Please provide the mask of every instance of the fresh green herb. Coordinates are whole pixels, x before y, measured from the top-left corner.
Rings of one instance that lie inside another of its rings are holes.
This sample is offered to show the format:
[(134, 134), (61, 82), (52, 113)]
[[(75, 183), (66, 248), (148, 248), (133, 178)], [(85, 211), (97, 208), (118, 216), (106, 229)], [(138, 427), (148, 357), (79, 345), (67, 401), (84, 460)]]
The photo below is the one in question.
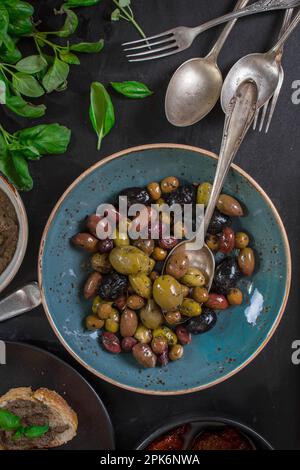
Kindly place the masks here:
[(139, 99), (147, 97), (153, 94), (153, 92), (143, 83), (136, 81), (126, 81), (122, 82), (111, 82), (111, 86), (119, 93), (129, 98), (135, 99)]
[(142, 38), (146, 38), (146, 36), (144, 32), (140, 26), (137, 22), (135, 18), (134, 13), (131, 6), (131, 1), (129, 0), (113, 0), (113, 3), (118, 7), (112, 12), (111, 17), (111, 21), (118, 21), (121, 19), (123, 19), (127, 21), (132, 23), (132, 24), (136, 29), (138, 31)]
[[(96, 42), (86, 42), (62, 45), (49, 40), (49, 36), (57, 36), (61, 38), (67, 38), (76, 31), (78, 24), (78, 17), (71, 8), (96, 5), (100, 0), (73, 0), (65, 1), (59, 10), (54, 13), (66, 16), (60, 30), (47, 32), (38, 31), (32, 20), (34, 9), (29, 3), (18, 0), (2, 0), (0, 7), (0, 104), (2, 104), (20, 116), (27, 117), (39, 117), (45, 114), (46, 107), (42, 105), (35, 106), (29, 102), (25, 101), (24, 97), (36, 98), (53, 91), (61, 91), (67, 88), (67, 81), (71, 65), (81, 65), (77, 53), (99, 53), (102, 49), (105, 42), (101, 39)], [(21, 38), (29, 36), (33, 39), (37, 50), (36, 54), (23, 58), (17, 45)]]
[[(40, 125), (29, 128), (23, 129), (13, 134), (8, 133), (0, 124), (0, 170), (18, 189), (27, 191), (33, 188), (33, 183), (28, 166), (28, 160), (37, 160), (44, 155), (61, 154), (66, 151), (70, 140), (70, 130), (65, 127), (58, 124), (50, 124), (46, 125)], [(0, 428), (1, 426), (1, 414), (0, 416)]]
[[(6, 430), (12, 430), (16, 429), (21, 425), (21, 421), (20, 418), (9, 411), (4, 409), (0, 409), (0, 428)], [(0, 152), (2, 151), (3, 145), (4, 145), (2, 140), (0, 140)]]
[(104, 41), (105, 40), (101, 39), (99, 41), (95, 42), (83, 42), (75, 44), (70, 45), (69, 47), (70, 51), (73, 51), (83, 53), (97, 53), (101, 51), (103, 49), (104, 45)]
[(115, 121), (114, 108), (110, 97), (104, 86), (100, 82), (95, 82), (91, 84), (90, 101), (90, 106), (89, 113), (91, 122), (96, 133), (98, 137), (98, 141), (97, 148), (99, 150), (103, 139), (110, 131), (114, 125)]
[(46, 426), (32, 426), (26, 427), (24, 430), (24, 436), (31, 439), (40, 437), (49, 431), (49, 426), (45, 425)]
[(65, 6), (67, 8), (71, 8), (84, 7), (93, 6), (99, 3), (102, 0), (64, 0), (66, 1)]

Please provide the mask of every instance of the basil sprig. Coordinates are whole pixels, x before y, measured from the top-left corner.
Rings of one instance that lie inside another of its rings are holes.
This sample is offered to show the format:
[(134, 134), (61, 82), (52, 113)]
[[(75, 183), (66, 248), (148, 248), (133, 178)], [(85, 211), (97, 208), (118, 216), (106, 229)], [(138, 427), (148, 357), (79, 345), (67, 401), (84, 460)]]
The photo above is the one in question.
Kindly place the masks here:
[(125, 81), (121, 82), (111, 82), (111, 86), (119, 93), (129, 98), (135, 99), (139, 99), (147, 97), (152, 95), (154, 93), (145, 84), (137, 81)]
[(0, 409), (0, 429), (7, 430), (14, 430), (20, 427), (21, 425), (21, 421), (19, 417), (9, 411), (4, 409)]
[(97, 82), (93, 82), (91, 85), (90, 98), (90, 104), (89, 113), (91, 122), (94, 129), (98, 137), (97, 150), (100, 150), (101, 144), (103, 139), (111, 130), (115, 123), (115, 119), (114, 108), (110, 96), (105, 88), (101, 83)]
[(142, 38), (146, 38), (146, 36), (144, 32), (141, 27), (136, 20), (131, 4), (131, 0), (112, 0), (114, 4), (115, 4), (117, 8), (112, 12), (111, 17), (111, 21), (115, 22), (120, 20), (121, 19), (122, 19), (128, 22), (133, 23), (132, 24), (138, 32)]
[(0, 429), (7, 431), (15, 431), (13, 438), (18, 439), (24, 436), (30, 439), (36, 438), (40, 437), (50, 430), (48, 425), (40, 426), (28, 426), (24, 427), (21, 425), (21, 421), (20, 417), (9, 411), (4, 409), (0, 409)]
[(31, 190), (33, 186), (33, 181), (29, 171), (28, 160), (37, 160), (46, 155), (62, 154), (66, 151), (69, 144), (71, 134), (70, 130), (65, 127), (58, 124), (49, 124), (47, 125), (40, 125), (29, 128), (26, 128), (12, 134), (8, 133), (0, 124), (0, 171), (20, 190)]
[[(26, 98), (37, 98), (54, 91), (61, 91), (67, 88), (67, 83), (71, 65), (80, 65), (79, 53), (97, 53), (102, 50), (104, 43), (103, 38), (96, 42), (82, 42), (73, 44), (68, 41), (66, 45), (59, 44), (49, 39), (53, 36), (61, 38), (67, 38), (76, 32), (79, 23), (77, 14), (73, 10), (73, 8), (96, 5), (101, 0), (69, 0), (64, 2), (59, 10), (54, 10), (56, 14), (64, 16), (64, 22), (59, 30), (44, 32), (38, 30), (32, 20), (34, 9), (29, 3), (19, 0), (2, 0), (0, 6), (0, 104), (4, 105), (19, 116), (31, 118), (40, 117), (45, 114), (46, 107), (42, 105), (36, 106), (29, 102)], [(18, 46), (19, 41), (24, 37), (32, 38), (36, 47), (36, 53), (23, 58)]]

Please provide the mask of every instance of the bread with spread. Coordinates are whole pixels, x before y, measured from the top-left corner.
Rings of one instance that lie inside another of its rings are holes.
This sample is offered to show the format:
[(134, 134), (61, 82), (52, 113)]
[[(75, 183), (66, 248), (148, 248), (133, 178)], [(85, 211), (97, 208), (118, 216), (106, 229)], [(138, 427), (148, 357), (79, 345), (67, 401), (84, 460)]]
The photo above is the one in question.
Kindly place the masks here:
[(77, 415), (63, 398), (57, 392), (44, 388), (40, 388), (34, 391), (29, 387), (12, 388), (0, 398), (0, 450), (20, 450), (44, 448), (58, 447), (66, 443), (74, 438), (76, 434), (78, 425), (78, 420)]

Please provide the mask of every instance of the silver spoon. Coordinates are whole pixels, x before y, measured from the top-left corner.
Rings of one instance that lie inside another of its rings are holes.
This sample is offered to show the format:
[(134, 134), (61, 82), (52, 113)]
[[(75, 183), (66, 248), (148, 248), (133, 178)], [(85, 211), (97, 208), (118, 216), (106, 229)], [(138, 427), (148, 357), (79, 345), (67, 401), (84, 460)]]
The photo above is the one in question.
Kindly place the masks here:
[[(204, 220), (200, 227), (198, 233), (202, 233), (206, 234), (211, 219), (225, 179), (236, 154), (254, 118), (257, 107), (257, 98), (259, 91), (257, 86), (254, 82), (246, 81), (241, 83), (230, 101), (230, 106), (226, 115), (219, 158), (212, 190), (209, 202), (205, 213)], [(185, 252), (189, 259), (190, 266), (199, 268), (206, 275), (208, 291), (210, 288), (213, 280), (215, 268), (215, 260), (213, 254), (205, 243), (202, 248), (191, 249), (191, 245), (197, 237), (188, 241), (184, 241), (177, 245), (170, 253), (164, 265), (163, 270), (164, 271), (171, 256), (178, 250)]]
[[(237, 20), (237, 18), (227, 23), (216, 43), (206, 57), (202, 58), (194, 58), (185, 62), (176, 70), (171, 79), (168, 86), (165, 99), (165, 111), (168, 121), (172, 124), (179, 127), (184, 127), (194, 124), (202, 119), (210, 112), (217, 102), (220, 96), (223, 82), (222, 74), (217, 64), (218, 57), (227, 39)], [(249, 0), (239, 0), (236, 5), (235, 11), (244, 7), (248, 4)]]
[(248, 55), (240, 59), (230, 70), (224, 82), (221, 94), (221, 104), (224, 112), (226, 113), (229, 107), (230, 101), (240, 83), (246, 80), (252, 80), (257, 84), (259, 93), (257, 107), (259, 108), (267, 102), (275, 92), (279, 78), (279, 72), (278, 55), (283, 45), (300, 21), (300, 10), (294, 18), (284, 33), (275, 45), (266, 53), (256, 53)]
[(41, 296), (39, 287), (37, 282), (32, 282), (0, 301), (0, 322), (7, 320), (14, 317), (32, 310), (38, 306), (41, 302)]

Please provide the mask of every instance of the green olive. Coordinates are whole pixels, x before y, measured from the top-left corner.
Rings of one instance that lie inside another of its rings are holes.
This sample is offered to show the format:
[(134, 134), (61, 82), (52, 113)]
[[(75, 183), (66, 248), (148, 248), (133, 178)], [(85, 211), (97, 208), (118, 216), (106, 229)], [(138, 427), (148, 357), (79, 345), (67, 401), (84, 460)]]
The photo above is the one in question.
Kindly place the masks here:
[(135, 339), (137, 339), (140, 343), (145, 344), (146, 344), (150, 343), (152, 339), (152, 335), (151, 330), (147, 328), (143, 325), (139, 325), (136, 330), (135, 334), (134, 335)]
[(169, 352), (169, 356), (170, 360), (175, 361), (183, 357), (184, 349), (182, 345), (177, 344), (173, 346), (172, 346)]
[(117, 333), (119, 329), (119, 322), (118, 322), (110, 318), (105, 321), (105, 330), (111, 333)]
[(151, 297), (152, 291), (152, 283), (149, 277), (144, 273), (138, 273), (140, 274), (133, 275), (129, 275), (129, 279), (130, 285), (136, 294), (137, 294), (144, 298), (148, 299)]
[(157, 328), (163, 323), (164, 319), (160, 307), (155, 303), (153, 299), (149, 299), (146, 306), (141, 309), (140, 314), (140, 318), (144, 326), (151, 329), (155, 329)]
[(133, 246), (124, 246), (122, 247), (117, 247), (113, 248), (109, 255), (109, 259), (112, 266), (118, 273), (127, 275), (132, 274), (136, 274), (140, 272), (146, 272), (149, 268), (149, 257), (143, 252), (139, 249)]
[(197, 268), (193, 267), (189, 267), (191, 268), (188, 268), (187, 272), (181, 279), (181, 283), (189, 287), (200, 287), (205, 285), (206, 281), (205, 276), (202, 271)]
[(190, 298), (185, 298), (183, 301), (181, 306), (180, 307), (180, 312), (184, 315), (189, 317), (193, 317), (198, 316), (201, 314), (201, 305), (197, 302), (194, 300)]
[(210, 198), (212, 187), (212, 186), (209, 182), (205, 182), (198, 186), (197, 193), (197, 204), (202, 204), (206, 207)]
[(121, 232), (121, 234), (118, 229), (116, 229), (114, 241), (114, 245), (117, 247), (121, 247), (128, 246), (130, 245), (130, 241), (127, 235), (127, 234)]
[(169, 328), (167, 326), (163, 326), (153, 330), (152, 334), (153, 338), (157, 338), (158, 337), (162, 338), (166, 340), (168, 345), (171, 346), (177, 344), (177, 337), (175, 333)]
[(164, 275), (157, 278), (154, 283), (153, 290), (153, 296), (156, 303), (164, 310), (169, 311), (174, 310), (178, 308), (182, 302), (183, 298), (181, 286), (179, 282), (173, 277), (169, 275)]
[(208, 290), (204, 287), (195, 287), (192, 292), (192, 296), (195, 301), (200, 303), (204, 303), (208, 301), (209, 297), (209, 295)]
[(97, 311), (100, 304), (104, 302), (103, 301), (100, 297), (101, 296), (96, 296), (93, 301), (92, 308), (92, 312), (95, 314), (97, 314)]
[(157, 201), (161, 196), (161, 189), (159, 183), (155, 182), (152, 182), (148, 184), (147, 189), (152, 199), (152, 200)]
[(156, 263), (154, 259), (150, 258), (149, 257), (149, 261), (148, 270), (147, 268), (146, 274), (150, 275), (154, 268)]
[(86, 328), (91, 331), (94, 330), (96, 330), (102, 328), (104, 325), (104, 321), (100, 319), (94, 315), (88, 315), (85, 320)]
[(244, 232), (237, 232), (235, 235), (235, 247), (239, 249), (242, 249), (247, 247), (249, 243), (249, 236)]
[(166, 272), (168, 274), (172, 276), (176, 279), (180, 279), (181, 278), (187, 273), (189, 266), (189, 261), (188, 257), (185, 252), (182, 252), (178, 250), (175, 251), (175, 252), (170, 258), (167, 265)]

